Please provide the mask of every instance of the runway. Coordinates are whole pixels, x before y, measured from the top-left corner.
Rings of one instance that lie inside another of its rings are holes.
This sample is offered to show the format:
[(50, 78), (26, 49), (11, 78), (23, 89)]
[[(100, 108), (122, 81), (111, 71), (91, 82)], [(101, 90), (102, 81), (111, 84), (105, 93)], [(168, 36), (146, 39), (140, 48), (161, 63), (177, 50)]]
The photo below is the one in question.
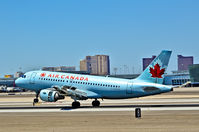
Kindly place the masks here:
[(137, 107), (141, 108), (142, 111), (184, 111), (199, 110), (199, 106), (194, 105), (188, 106), (190, 105), (176, 106), (169, 105), (167, 106), (161, 106), (157, 105), (159, 106), (148, 106), (142, 107), (144, 106), (130, 107), (131, 106), (125, 107), (120, 107), (116, 106), (114, 107), (104, 107), (94, 108), (86, 107), (88, 108), (83, 107), (75, 109), (68, 107), (61, 107), (63, 108), (55, 107), (8, 107), (10, 108), (5, 107), (0, 109), (0, 113), (8, 113), (13, 112), (11, 113), (20, 112), (55, 112), (106, 112), (111, 111), (115, 112), (120, 111), (134, 111)]
[[(34, 96), (21, 96), (23, 97), (17, 96), (9, 96), (2, 98), (0, 98), (0, 113), (11, 112), (44, 112), (92, 112), (113, 111), (133, 111), (138, 107), (142, 109), (142, 111), (170, 111), (174, 110), (177, 111), (184, 110), (182, 111), (189, 110), (199, 110), (199, 94), (195, 95), (196, 92), (194, 90), (194, 96), (190, 95), (192, 94), (186, 95), (181, 95), (184, 90), (183, 88), (182, 91), (174, 92), (170, 94), (166, 94), (133, 99), (115, 100), (107, 100), (101, 101), (101, 106), (96, 108), (95, 108), (91, 106), (92, 100), (82, 101), (81, 102), (81, 107), (75, 109), (71, 107), (71, 102), (73, 101), (69, 98), (64, 99), (66, 100), (51, 103), (47, 102), (42, 102), (38, 103), (35, 107), (32, 102)], [(189, 93), (191, 93), (190, 90)], [(185, 91), (186, 94), (186, 89)]]

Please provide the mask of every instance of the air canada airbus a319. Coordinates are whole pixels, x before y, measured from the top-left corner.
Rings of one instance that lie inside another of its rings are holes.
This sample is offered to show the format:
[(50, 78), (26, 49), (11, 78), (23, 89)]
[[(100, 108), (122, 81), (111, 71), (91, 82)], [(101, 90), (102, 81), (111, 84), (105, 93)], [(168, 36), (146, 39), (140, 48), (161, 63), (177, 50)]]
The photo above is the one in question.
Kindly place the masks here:
[(33, 71), (25, 73), (22, 77), (18, 78), (15, 82), (16, 86), (19, 87), (34, 91), (36, 92), (36, 98), (34, 99), (34, 103), (38, 103), (38, 96), (42, 100), (48, 102), (55, 102), (65, 98), (65, 96), (70, 96), (74, 101), (71, 106), (75, 108), (80, 107), (80, 103), (79, 100), (93, 99), (92, 106), (97, 107), (101, 105), (98, 99), (121, 99), (134, 98), (158, 94), (172, 91), (173, 90), (172, 86), (163, 85), (163, 80), (166, 69), (171, 55), (171, 51), (163, 50), (152, 62), (144, 71), (140, 76), (135, 79), (121, 79), (109, 77), (105, 77), (89, 75), (75, 74), (55, 72), (41, 71)]

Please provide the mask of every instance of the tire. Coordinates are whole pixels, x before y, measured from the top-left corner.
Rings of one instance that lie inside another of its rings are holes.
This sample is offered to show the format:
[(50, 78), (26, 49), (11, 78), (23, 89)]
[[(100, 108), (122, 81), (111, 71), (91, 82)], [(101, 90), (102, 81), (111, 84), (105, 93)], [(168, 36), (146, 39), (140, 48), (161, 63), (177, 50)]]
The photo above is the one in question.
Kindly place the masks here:
[(96, 100), (92, 102), (92, 106), (95, 107), (99, 107), (100, 105), (100, 101)]
[(39, 101), (40, 100), (36, 98), (35, 100), (34, 98), (34, 103), (38, 103)]
[(79, 108), (80, 106), (80, 102), (76, 102), (78, 101), (74, 102), (73, 101), (72, 106), (74, 108)]

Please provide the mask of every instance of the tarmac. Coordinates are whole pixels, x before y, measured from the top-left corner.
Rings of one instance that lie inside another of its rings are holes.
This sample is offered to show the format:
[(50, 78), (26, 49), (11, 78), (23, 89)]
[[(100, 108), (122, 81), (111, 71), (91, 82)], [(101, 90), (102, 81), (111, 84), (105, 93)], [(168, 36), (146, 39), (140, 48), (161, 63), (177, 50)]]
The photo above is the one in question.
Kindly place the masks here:
[[(91, 105), (92, 100), (81, 101), (81, 107), (77, 109), (73, 109), (71, 106), (72, 100), (69, 98), (64, 99), (66, 100), (55, 102), (56, 103), (41, 102), (35, 106), (31, 105), (34, 98), (34, 93), (20, 93), (8, 95), (7, 93), (0, 93), (0, 132), (8, 131), (11, 132), (16, 132), (27, 131), (31, 132), (35, 131), (42, 132), (56, 132), (73, 131), (77, 132), (82, 131), (92, 131), (99, 132), (103, 131), (114, 132), (131, 132), (129, 131), (141, 132), (150, 131), (154, 132), (181, 131), (189, 131), (194, 132), (199, 131), (199, 88), (177, 88), (172, 92), (159, 95), (145, 97), (139, 98), (119, 100), (107, 100), (101, 101), (101, 106), (94, 109)], [(139, 107), (142, 111), (140, 119), (135, 118), (135, 108)]]

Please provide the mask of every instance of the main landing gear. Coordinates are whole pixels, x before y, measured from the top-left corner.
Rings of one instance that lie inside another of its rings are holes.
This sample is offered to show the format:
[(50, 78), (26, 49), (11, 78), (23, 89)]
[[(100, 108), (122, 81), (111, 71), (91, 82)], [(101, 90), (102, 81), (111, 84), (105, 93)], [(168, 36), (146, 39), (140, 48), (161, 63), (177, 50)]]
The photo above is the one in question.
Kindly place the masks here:
[(36, 97), (33, 101), (33, 106), (37, 103), (39, 102), (38, 96), (39, 98), (39, 93), (36, 93)]
[[(100, 105), (100, 101), (99, 101), (96, 99), (92, 102), (92, 106), (95, 107), (99, 107)], [(80, 102), (76, 101), (75, 100), (72, 104), (72, 107), (75, 108), (79, 108), (80, 106)]]
[(96, 98), (92, 103), (92, 106), (95, 107), (99, 107), (100, 105), (100, 100), (99, 102)]
[(79, 108), (80, 106), (80, 102), (76, 101), (75, 100), (72, 104), (72, 107), (75, 108)]

